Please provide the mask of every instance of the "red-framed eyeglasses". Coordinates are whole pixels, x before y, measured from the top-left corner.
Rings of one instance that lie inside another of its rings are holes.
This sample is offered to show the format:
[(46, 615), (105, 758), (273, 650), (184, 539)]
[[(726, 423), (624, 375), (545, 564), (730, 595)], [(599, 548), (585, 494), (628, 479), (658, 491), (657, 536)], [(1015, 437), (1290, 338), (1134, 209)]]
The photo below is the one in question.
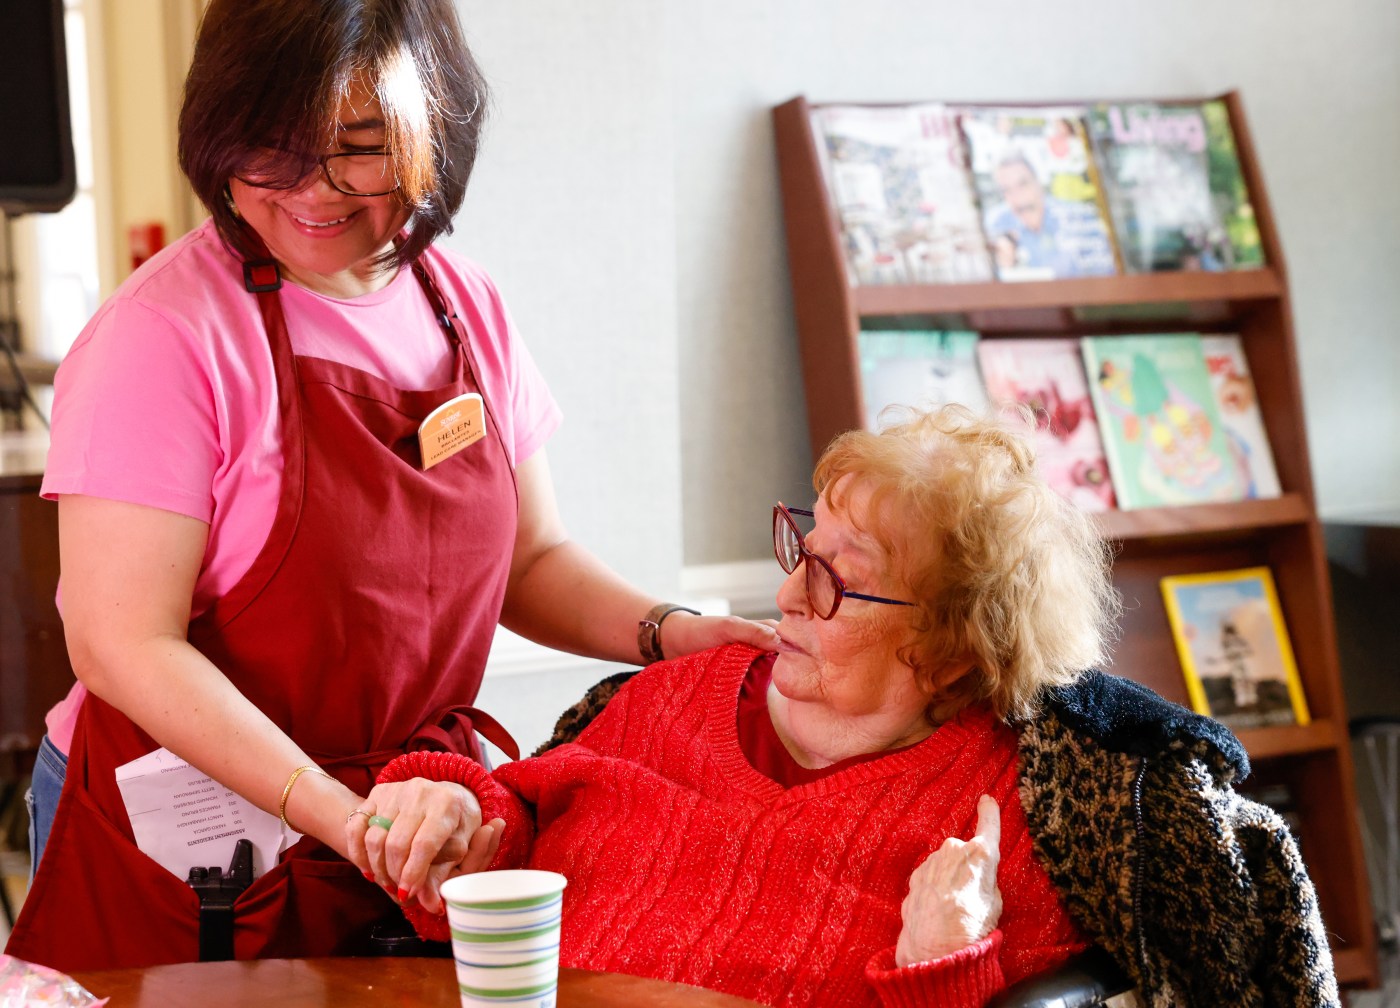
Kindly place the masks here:
[(825, 620), (832, 620), (844, 598), (851, 598), (880, 604), (910, 606), (915, 603), (849, 591), (841, 577), (826, 559), (808, 549), (805, 544), (805, 538), (792, 518), (793, 514), (814, 518), (814, 512), (806, 509), (789, 508), (779, 503), (773, 508), (773, 543), (775, 555), (783, 570), (790, 575), (801, 564), (806, 563), (806, 590), (815, 615)]

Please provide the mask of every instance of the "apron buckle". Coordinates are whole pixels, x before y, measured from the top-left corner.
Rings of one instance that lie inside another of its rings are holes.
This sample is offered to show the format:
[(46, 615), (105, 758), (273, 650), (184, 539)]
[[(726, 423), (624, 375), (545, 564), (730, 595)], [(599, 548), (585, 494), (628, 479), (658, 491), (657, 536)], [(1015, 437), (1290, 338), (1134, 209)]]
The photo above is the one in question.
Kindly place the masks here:
[(274, 259), (244, 261), (243, 268), (245, 289), (251, 293), (273, 292), (279, 290), (282, 285), (279, 266)]
[(191, 868), (187, 882), (195, 891), (200, 900), (199, 962), (234, 960), (234, 902), (253, 882), (252, 843), (247, 839), (239, 839), (235, 844), (233, 856), (227, 874), (218, 866), (205, 867), (197, 866)]

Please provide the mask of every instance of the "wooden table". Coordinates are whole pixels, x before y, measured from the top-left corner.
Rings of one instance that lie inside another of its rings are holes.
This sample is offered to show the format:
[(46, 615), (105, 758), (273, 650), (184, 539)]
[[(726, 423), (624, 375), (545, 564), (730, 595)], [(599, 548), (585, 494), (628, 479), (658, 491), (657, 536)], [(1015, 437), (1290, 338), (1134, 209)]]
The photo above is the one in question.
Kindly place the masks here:
[[(80, 972), (71, 975), (93, 995), (110, 998), (110, 1008), (166, 1008), (189, 1005), (199, 1008), (244, 1008), (248, 1005), (353, 1008), (460, 1008), (452, 959), (386, 957), (263, 960), (176, 964), (143, 968)], [(645, 978), (565, 968), (560, 973), (558, 1008), (611, 1008), (616, 1005), (643, 1008), (754, 1008), (754, 1002), (701, 988)]]

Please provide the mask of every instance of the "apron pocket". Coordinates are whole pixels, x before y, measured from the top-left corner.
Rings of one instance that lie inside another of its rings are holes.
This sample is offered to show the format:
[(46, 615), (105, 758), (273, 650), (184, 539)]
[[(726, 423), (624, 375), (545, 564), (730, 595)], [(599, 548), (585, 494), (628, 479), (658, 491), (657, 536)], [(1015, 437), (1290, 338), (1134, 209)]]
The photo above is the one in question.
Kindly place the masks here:
[(189, 962), (198, 958), (199, 898), (187, 884), (140, 851), (120, 829), (113, 825), (81, 787), (67, 787), (63, 793), (45, 855), (8, 949), (14, 955), (67, 971)]
[(259, 878), (235, 901), (235, 950), (238, 959), (358, 955), (366, 954), (372, 927), (376, 923), (401, 912), (395, 902), (374, 883), (366, 881), (359, 869), (319, 843), (302, 855), (298, 845), (291, 855)]

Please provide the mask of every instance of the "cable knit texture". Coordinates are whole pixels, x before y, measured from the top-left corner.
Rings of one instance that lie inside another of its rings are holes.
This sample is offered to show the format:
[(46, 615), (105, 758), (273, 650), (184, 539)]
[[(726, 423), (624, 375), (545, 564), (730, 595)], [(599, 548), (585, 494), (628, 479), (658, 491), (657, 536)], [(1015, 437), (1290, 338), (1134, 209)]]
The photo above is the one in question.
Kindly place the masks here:
[[(544, 757), (506, 764), (491, 776), (458, 756), (414, 753), (393, 762), (382, 780), (422, 776), (458, 780), (478, 793), (485, 815), (507, 819), (506, 839), (493, 867), (538, 866), (568, 876), (561, 962), (569, 966), (639, 974), (717, 989), (772, 1005), (980, 1005), (1007, 983), (1054, 966), (1086, 947), (1034, 857), (1018, 795), (1017, 735), (981, 709), (969, 710), (914, 747), (787, 791), (749, 766), (739, 747), (735, 722), (739, 687), (757, 652), (739, 644), (649, 667), (626, 683), (576, 742), (560, 746)], [(913, 869), (949, 835), (967, 839), (975, 831), (977, 799), (991, 793), (1003, 810), (1000, 883), (1006, 903), (997, 932), (957, 954), (904, 969), (894, 968), (893, 947), (901, 928), (900, 908)]]
[[(1337, 1008), (1341, 1002), (1316, 892), (1288, 828), (1273, 809), (1241, 798), (1229, 785), (1248, 776), (1250, 763), (1242, 746), (1223, 725), (1169, 702), (1132, 681), (1090, 670), (1071, 686), (1049, 692), (1041, 715), (1020, 727), (1021, 802), (1037, 853), (1071, 915), (1139, 988), (1139, 997), (1153, 1008), (1214, 1008), (1219, 1005)], [(560, 718), (554, 733), (536, 752), (545, 752), (574, 740), (620, 689), (630, 672), (606, 678)]]
[[(419, 777), (461, 784), (477, 794), (485, 823), (498, 816), (506, 822), (496, 865), (522, 863), (528, 852), (533, 834), (532, 824), (523, 806), (493, 783), (488, 771), (480, 764), (466, 756), (448, 752), (430, 751), (415, 751), (397, 757), (379, 773), (376, 783), (396, 783)], [(450, 932), (445, 915), (432, 914), (415, 903), (402, 906), (404, 914), (421, 938), (432, 941), (450, 942)]]

